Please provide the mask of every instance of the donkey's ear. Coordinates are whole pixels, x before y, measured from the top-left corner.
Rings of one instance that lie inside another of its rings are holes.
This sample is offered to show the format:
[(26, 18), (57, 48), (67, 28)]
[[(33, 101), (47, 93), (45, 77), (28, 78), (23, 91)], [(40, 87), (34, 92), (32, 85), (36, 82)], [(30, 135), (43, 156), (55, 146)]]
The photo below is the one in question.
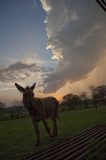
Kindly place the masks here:
[(30, 87), (33, 91), (34, 90), (36, 83), (35, 83)]
[(15, 84), (15, 85), (18, 90), (23, 93), (25, 90), (25, 89), (16, 83)]

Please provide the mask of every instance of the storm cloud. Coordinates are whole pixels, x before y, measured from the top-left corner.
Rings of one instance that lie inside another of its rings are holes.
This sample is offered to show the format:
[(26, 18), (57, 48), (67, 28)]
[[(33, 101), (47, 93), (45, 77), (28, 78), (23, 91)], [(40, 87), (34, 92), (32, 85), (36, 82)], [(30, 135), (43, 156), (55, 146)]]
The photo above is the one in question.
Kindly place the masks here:
[(44, 9), (47, 13), (47, 17), (46, 18), (45, 23), (47, 23), (46, 30), (47, 30), (48, 42), (47, 48), (51, 49), (53, 54), (52, 58), (57, 60), (58, 61), (58, 65), (54, 71), (49, 76), (45, 78), (45, 82), (46, 86), (44, 91), (47, 93), (48, 92), (55, 92), (64, 85), (68, 82), (73, 82), (85, 79), (98, 65), (106, 55), (106, 15), (94, 0), (81, 0), (77, 1), (71, 0), (41, 0), (42, 5)]

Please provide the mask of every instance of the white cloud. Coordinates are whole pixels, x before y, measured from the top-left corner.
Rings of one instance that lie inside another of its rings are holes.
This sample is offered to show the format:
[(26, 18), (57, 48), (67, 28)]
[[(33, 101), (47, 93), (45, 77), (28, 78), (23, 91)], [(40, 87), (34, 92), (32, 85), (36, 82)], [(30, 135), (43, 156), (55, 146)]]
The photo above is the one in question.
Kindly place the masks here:
[[(55, 92), (69, 81), (72, 82), (81, 80), (86, 78), (87, 75), (95, 69), (102, 58), (104, 55), (106, 58), (106, 52), (103, 51), (106, 49), (106, 36), (105, 32), (106, 24), (106, 18), (104, 13), (98, 6), (94, 0), (86, 0), (82, 1), (82, 0), (77, 1), (71, 0), (57, 0), (59, 1), (51, 0), (43, 0), (42, 3), (43, 7), (47, 12), (47, 19), (46, 17), (47, 24), (48, 46), (48, 48), (52, 50), (53, 56), (53, 58), (57, 59), (59, 63), (58, 66), (51, 75), (48, 76), (45, 80), (46, 85), (45, 92)], [(50, 9), (48, 12), (48, 5)]]
[(43, 1), (45, 0), (41, 0), (42, 4), (43, 4), (43, 8), (48, 12), (52, 9), (50, 5), (48, 4), (48, 0)]

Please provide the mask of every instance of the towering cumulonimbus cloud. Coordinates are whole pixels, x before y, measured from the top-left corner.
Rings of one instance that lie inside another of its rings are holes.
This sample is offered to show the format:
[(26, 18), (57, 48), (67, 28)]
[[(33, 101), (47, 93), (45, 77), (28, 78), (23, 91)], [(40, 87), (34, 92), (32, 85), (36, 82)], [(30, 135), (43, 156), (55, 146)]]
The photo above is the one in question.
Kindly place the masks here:
[(103, 57), (106, 57), (106, 15), (98, 5), (95, 0), (77, 0), (79, 1), (71, 0), (41, 0), (42, 5), (44, 9), (47, 13), (47, 17), (46, 18), (45, 23), (47, 23), (47, 28), (48, 44), (47, 48), (51, 49), (53, 54), (52, 58), (58, 60), (58, 65), (54, 71), (46, 78), (45, 79), (46, 86), (44, 91), (47, 93), (48, 92), (54, 92), (56, 91), (64, 85), (67, 81), (71, 82), (76, 81), (83, 79), (91, 72), (96, 68), (98, 63), (100, 62)]

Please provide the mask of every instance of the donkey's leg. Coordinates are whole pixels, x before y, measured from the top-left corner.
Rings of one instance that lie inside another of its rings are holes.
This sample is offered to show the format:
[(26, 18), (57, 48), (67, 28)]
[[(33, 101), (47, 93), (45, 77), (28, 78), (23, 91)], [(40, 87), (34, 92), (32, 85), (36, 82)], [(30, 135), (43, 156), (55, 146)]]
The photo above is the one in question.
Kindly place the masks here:
[(48, 125), (47, 120), (43, 120), (43, 123), (46, 130), (48, 134), (52, 141), (53, 141), (53, 137), (51, 133), (50, 129)]
[(35, 128), (36, 138), (37, 138), (36, 142), (36, 146), (39, 146), (40, 144), (40, 135), (38, 122), (34, 122), (33, 120), (33, 123)]
[(53, 119), (53, 135), (54, 137), (57, 136), (57, 118), (55, 116)]

